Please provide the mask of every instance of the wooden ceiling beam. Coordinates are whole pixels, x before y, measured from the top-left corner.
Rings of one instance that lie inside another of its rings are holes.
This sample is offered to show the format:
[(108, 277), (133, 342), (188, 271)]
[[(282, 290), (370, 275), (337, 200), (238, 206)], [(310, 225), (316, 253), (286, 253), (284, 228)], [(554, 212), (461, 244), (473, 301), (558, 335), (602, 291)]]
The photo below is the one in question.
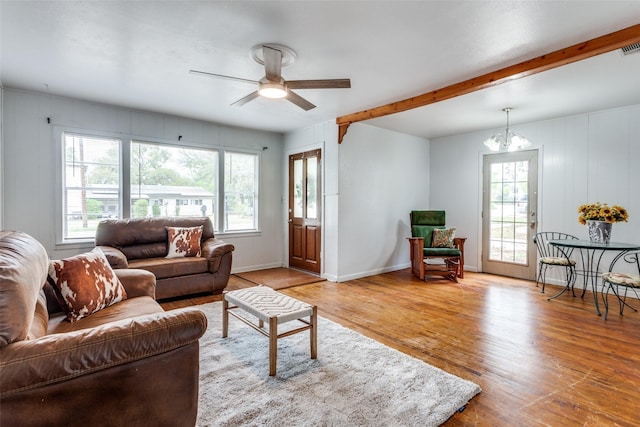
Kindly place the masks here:
[(640, 24), (580, 43), (495, 71), (413, 97), (370, 109), (339, 117), (336, 120), (339, 132), (337, 142), (341, 143), (351, 123), (367, 120), (397, 113), (424, 106), (463, 95), (562, 66), (621, 48), (636, 43), (640, 42)]

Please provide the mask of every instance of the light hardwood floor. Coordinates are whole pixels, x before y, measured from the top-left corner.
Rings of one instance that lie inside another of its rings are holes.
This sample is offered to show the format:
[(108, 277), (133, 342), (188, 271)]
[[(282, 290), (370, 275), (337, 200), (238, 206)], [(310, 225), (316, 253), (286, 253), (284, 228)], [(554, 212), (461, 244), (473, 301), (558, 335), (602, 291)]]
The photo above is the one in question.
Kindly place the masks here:
[[(423, 282), (413, 277), (408, 269), (341, 283), (322, 282), (285, 289), (280, 291), (296, 298), (318, 305), (318, 314), (451, 373), (479, 384), (483, 391), (473, 399), (463, 412), (455, 414), (445, 426), (640, 426), (640, 314), (627, 308), (621, 317), (614, 304), (606, 321), (596, 315), (592, 294), (588, 292), (583, 299), (567, 293), (552, 301), (545, 299), (559, 288), (549, 286), (544, 296), (533, 282), (477, 273), (466, 273), (460, 283), (438, 280)], [(220, 300), (221, 296), (209, 295), (164, 302), (163, 306), (168, 309)], [(228, 290), (254, 285), (232, 276)]]

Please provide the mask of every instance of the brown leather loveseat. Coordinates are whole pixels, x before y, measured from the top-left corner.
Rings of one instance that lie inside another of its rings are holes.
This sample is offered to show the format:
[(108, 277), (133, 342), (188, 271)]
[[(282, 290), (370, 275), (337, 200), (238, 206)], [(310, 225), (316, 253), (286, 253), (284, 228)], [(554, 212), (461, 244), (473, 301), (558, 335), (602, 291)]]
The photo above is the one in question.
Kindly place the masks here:
[(203, 312), (194, 308), (183, 309), (165, 312), (154, 298), (154, 275), (142, 270), (123, 270), (115, 272), (127, 294), (126, 298), (71, 323), (61, 310), (52, 285), (47, 282), (50, 264), (45, 248), (32, 237), (24, 233), (11, 231), (0, 231), (0, 423), (2, 427), (33, 426), (194, 426), (197, 414), (199, 378), (199, 339), (206, 330), (207, 320)]
[[(203, 292), (221, 293), (227, 285), (231, 270), (233, 245), (215, 238), (211, 218), (184, 217), (180, 218), (156, 217), (147, 218), (104, 220), (98, 224), (95, 242), (96, 246), (103, 250), (111, 266), (115, 269), (131, 268), (142, 269), (152, 272), (156, 277), (156, 298), (161, 299)], [(202, 226), (202, 232), (200, 243), (201, 255), (172, 258), (166, 258), (169, 248), (167, 227), (189, 228)]]

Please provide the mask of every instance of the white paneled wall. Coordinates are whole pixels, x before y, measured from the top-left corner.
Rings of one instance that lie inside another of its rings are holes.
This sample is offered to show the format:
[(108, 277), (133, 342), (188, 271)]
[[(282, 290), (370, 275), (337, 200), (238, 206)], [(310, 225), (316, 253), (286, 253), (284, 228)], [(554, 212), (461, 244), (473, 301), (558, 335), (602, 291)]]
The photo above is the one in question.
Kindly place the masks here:
[[(586, 228), (578, 223), (578, 207), (582, 204), (599, 201), (624, 206), (630, 213), (629, 223), (616, 223), (613, 227), (613, 240), (621, 242), (640, 243), (640, 151), (640, 105), (631, 106), (521, 125), (513, 126), (514, 131), (529, 138), (539, 153), (540, 162), (538, 224), (540, 231), (563, 231), (587, 239)], [(458, 225), (459, 233), (468, 236), (465, 254), (466, 268), (472, 270), (481, 270), (481, 193), (482, 155), (488, 152), (481, 142), (498, 129), (431, 140), (431, 190), (430, 207), (447, 209), (448, 223)]]
[[(282, 134), (219, 125), (207, 122), (43, 94), (4, 89), (2, 98), (3, 138), (2, 168), (4, 175), (2, 190), (3, 228), (27, 232), (43, 243), (51, 258), (58, 258), (78, 253), (91, 247), (67, 247), (55, 244), (55, 205), (55, 166), (56, 158), (53, 128), (57, 126), (121, 134), (123, 138), (132, 137), (150, 141), (157, 141), (204, 147), (226, 147), (257, 150), (261, 152), (260, 179), (260, 232), (247, 235), (234, 234), (220, 237), (236, 246), (233, 263), (233, 272), (283, 266), (282, 181), (283, 157), (283, 138)], [(51, 118), (51, 124), (47, 124), (47, 118)]]
[(338, 279), (342, 281), (409, 267), (409, 245), (407, 239), (410, 235), (409, 211), (429, 208), (429, 140), (357, 123), (351, 125), (340, 147), (339, 170), (339, 256)]

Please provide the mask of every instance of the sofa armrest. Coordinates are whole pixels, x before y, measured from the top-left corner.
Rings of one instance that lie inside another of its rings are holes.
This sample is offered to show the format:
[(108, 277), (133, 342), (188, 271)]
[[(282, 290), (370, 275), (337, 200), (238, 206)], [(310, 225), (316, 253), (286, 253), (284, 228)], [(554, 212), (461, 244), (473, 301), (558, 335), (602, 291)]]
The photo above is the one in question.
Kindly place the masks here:
[(156, 278), (154, 274), (146, 270), (131, 268), (133, 269), (116, 269), (114, 272), (124, 287), (128, 298), (144, 296), (149, 296), (155, 299), (156, 287)]
[(125, 364), (170, 351), (197, 341), (207, 329), (207, 319), (203, 312), (192, 307), (131, 318), (102, 325), (98, 327), (59, 334), (48, 335), (37, 339), (17, 342), (0, 349), (0, 393), (2, 397), (47, 385), (61, 382), (116, 366)]
[(102, 250), (112, 268), (117, 269), (123, 269), (128, 268), (128, 261), (126, 257), (123, 252), (116, 248), (111, 246), (101, 245), (96, 247)]
[(235, 248), (234, 245), (215, 238), (210, 238), (201, 243), (202, 257), (210, 259), (217, 257), (223, 256), (227, 253), (234, 251)]

